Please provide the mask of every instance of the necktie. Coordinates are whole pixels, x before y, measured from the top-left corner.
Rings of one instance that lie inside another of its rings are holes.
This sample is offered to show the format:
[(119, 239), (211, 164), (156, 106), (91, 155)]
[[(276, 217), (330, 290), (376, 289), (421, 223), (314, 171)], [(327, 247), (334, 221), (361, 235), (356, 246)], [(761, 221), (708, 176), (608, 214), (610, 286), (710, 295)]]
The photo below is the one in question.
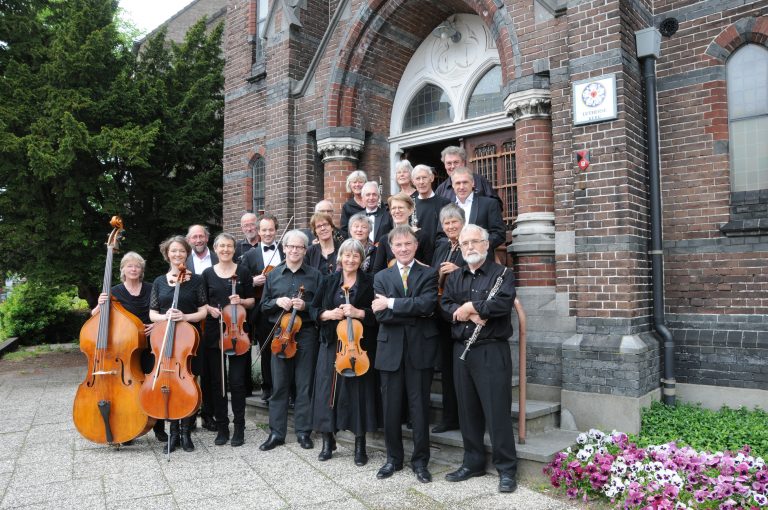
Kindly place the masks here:
[(273, 243), (272, 245), (266, 246), (264, 246), (264, 252), (274, 250), (276, 249), (276, 247)]
[(407, 279), (409, 272), (409, 266), (404, 266), (401, 271), (401, 275), (403, 286), (404, 291), (407, 293), (408, 287), (407, 283)]

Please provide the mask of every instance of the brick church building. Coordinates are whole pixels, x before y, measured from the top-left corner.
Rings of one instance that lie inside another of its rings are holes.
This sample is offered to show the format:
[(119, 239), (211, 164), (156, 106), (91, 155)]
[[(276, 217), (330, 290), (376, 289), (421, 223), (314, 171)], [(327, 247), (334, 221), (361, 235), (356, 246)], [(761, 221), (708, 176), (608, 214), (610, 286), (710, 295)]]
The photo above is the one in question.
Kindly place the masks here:
[[(305, 228), (317, 200), (332, 199), (338, 212), (346, 199), (345, 178), (358, 168), (383, 185), (385, 195), (397, 191), (392, 168), (402, 158), (434, 167), (440, 180), (446, 176), (438, 154), (448, 144), (466, 148), (470, 168), (488, 178), (503, 201), (509, 265), (515, 269), (520, 299), (528, 316), (527, 380), (529, 398), (558, 403), (564, 427), (638, 430), (640, 409), (663, 395), (712, 407), (768, 404), (768, 0), (227, 0), (225, 42), (224, 222), (226, 231), (239, 232), (239, 216), (246, 211), (267, 211)], [(662, 247), (652, 249), (650, 171), (652, 159), (659, 159)], [(656, 299), (670, 338), (665, 342), (658, 334), (653, 305)], [(654, 288), (650, 262), (664, 260), (664, 276)], [(638, 47), (639, 32), (661, 46), (651, 52)], [(655, 76), (643, 78), (646, 59), (655, 59)], [(656, 86), (656, 102), (645, 97), (650, 83)]]

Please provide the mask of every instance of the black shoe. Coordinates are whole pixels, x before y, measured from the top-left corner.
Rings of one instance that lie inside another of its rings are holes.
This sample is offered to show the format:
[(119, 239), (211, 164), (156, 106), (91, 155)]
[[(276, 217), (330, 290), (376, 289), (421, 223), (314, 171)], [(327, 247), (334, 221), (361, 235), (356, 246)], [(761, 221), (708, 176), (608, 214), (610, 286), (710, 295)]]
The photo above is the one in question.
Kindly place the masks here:
[(361, 467), (367, 464), (368, 460), (366, 449), (366, 439), (365, 434), (361, 436), (356, 436), (355, 439), (354, 462), (356, 466)]
[(306, 449), (314, 449), (314, 444), (309, 434), (301, 434), (297, 436), (297, 441), (301, 447), (301, 448)]
[(165, 420), (157, 420), (153, 427), (154, 435), (158, 441), (163, 443), (167, 443), (168, 439), (168, 434), (164, 431)]
[(332, 458), (332, 452), (337, 449), (336, 442), (333, 433), (322, 433), (322, 448), (320, 453), (318, 456), (318, 460), (322, 461), (326, 461)]
[(438, 424), (430, 430), (433, 433), (443, 433), (452, 430), (458, 430), (459, 428), (458, 424), (448, 423), (443, 422)]
[(263, 390), (262, 392), (261, 401), (267, 404), (271, 396), (271, 391)]
[(238, 447), (244, 445), (244, 425), (235, 424), (234, 429), (230, 443), (232, 447)]
[(428, 483), (432, 482), (432, 476), (426, 466), (414, 467), (413, 470), (416, 475), (417, 480), (422, 483)]
[(194, 451), (195, 447), (192, 441), (190, 433), (191, 433), (191, 425), (197, 419), (193, 416), (181, 420), (181, 444), (182, 448), (185, 452), (189, 452)]
[[(202, 423), (202, 428), (209, 431), (216, 432), (219, 430), (215, 421), (212, 417), (205, 415), (201, 415)], [(189, 430), (194, 430), (193, 428)]]
[(485, 475), (485, 471), (473, 471), (468, 468), (461, 466), (456, 471), (449, 473), (445, 475), (445, 479), (450, 482), (459, 482), (467, 480), (473, 477), (479, 477)]
[(396, 471), (400, 471), (403, 467), (402, 464), (396, 465), (390, 462), (387, 462), (380, 468), (376, 475), (377, 479), (385, 479), (391, 477)]
[(228, 424), (222, 423), (217, 424), (217, 435), (214, 441), (214, 445), (220, 446), (225, 445), (228, 441), (230, 437)]
[(514, 493), (517, 489), (517, 483), (515, 478), (513, 475), (502, 473), (504, 474), (500, 474), (499, 487), (499, 492), (508, 493)]
[(271, 450), (280, 445), (284, 445), (285, 443), (284, 439), (279, 438), (273, 434), (270, 434), (266, 441), (259, 446), (259, 449), (263, 451), (267, 451)]
[(169, 454), (169, 444), (170, 446), (170, 452), (173, 452), (180, 444), (180, 426), (178, 420), (170, 421), (170, 431), (169, 442), (166, 443), (163, 449), (163, 454)]

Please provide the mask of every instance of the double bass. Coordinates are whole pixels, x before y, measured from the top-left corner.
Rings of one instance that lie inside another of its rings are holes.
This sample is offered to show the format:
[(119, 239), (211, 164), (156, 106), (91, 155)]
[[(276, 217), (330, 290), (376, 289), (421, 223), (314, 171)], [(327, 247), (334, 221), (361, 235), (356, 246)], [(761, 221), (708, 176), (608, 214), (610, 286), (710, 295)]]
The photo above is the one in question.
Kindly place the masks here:
[(102, 292), (107, 294), (108, 300), (99, 306), (99, 311), (85, 322), (80, 333), (80, 349), (88, 359), (88, 371), (84, 381), (79, 385), (74, 401), (72, 414), (75, 427), (83, 437), (95, 443), (116, 444), (128, 442), (148, 432), (156, 422), (141, 409), (138, 397), (144, 375), (140, 365), (140, 352), (147, 346), (143, 323), (134, 315), (126, 311), (120, 303), (111, 296), (113, 254), (124, 234), (122, 219), (114, 215), (110, 223), (113, 228), (107, 239), (107, 258), (104, 272)]
[[(152, 373), (142, 384), (140, 394), (140, 404), (147, 414), (157, 419), (176, 420), (188, 417), (197, 410), (201, 402), (201, 389), (191, 370), (191, 357), (195, 355), (199, 344), (199, 334), (196, 328), (184, 321), (163, 320), (156, 323), (151, 334), (150, 341), (155, 363)], [(184, 265), (180, 263), (171, 308), (175, 309), (178, 305), (179, 293), (187, 272)]]
[[(369, 370), (370, 362), (366, 351), (362, 350), (361, 345), (361, 341), (363, 334), (363, 324), (357, 319), (347, 317), (345, 322), (340, 321), (337, 325), (336, 331), (338, 340), (338, 345), (335, 364), (335, 367), (338, 374), (346, 377), (351, 377), (362, 376)], [(350, 305), (349, 294), (349, 286), (342, 286), (345, 296), (346, 304)]]

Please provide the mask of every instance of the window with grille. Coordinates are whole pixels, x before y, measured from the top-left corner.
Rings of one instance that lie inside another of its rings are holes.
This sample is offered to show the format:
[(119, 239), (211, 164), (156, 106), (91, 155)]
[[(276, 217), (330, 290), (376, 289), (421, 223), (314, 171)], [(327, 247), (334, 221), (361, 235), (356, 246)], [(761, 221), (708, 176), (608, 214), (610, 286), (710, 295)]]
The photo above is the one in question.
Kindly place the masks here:
[(257, 214), (265, 209), (265, 159), (259, 156), (251, 165), (252, 179), (252, 189), (253, 203), (252, 201), (253, 212)]
[(729, 59), (726, 66), (729, 124), (729, 138), (732, 192), (738, 192), (768, 189), (768, 50), (756, 44), (747, 44), (735, 52)]
[(474, 173), (480, 174), (488, 180), (501, 199), (503, 206), (502, 212), (505, 223), (509, 226), (514, 222), (518, 213), (518, 206), (517, 183), (515, 153), (515, 143), (513, 140), (504, 142), (498, 145), (493, 143), (483, 143), (474, 147), (470, 163)]
[(444, 91), (438, 86), (432, 84), (428, 84), (421, 88), (414, 98), (411, 101), (406, 111), (403, 123), (403, 132), (415, 130), (450, 123), (453, 119), (453, 109)]
[(467, 105), (466, 118), (468, 119), (502, 111), (503, 110), (502, 81), (501, 67), (497, 65), (490, 69), (480, 80), (475, 87)]

